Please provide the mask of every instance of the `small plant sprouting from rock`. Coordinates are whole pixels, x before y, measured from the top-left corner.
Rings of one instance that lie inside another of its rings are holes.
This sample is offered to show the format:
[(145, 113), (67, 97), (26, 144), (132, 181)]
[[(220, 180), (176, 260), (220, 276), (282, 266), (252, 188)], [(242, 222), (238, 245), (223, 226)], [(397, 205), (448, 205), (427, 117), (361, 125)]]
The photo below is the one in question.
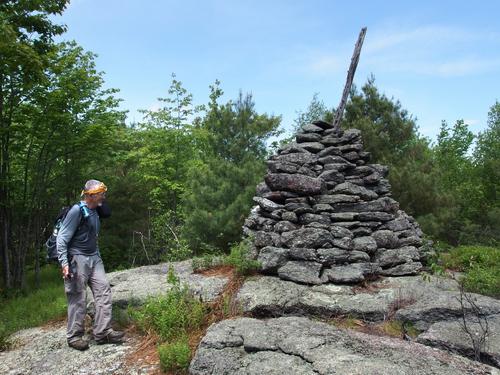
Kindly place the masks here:
[(250, 257), (250, 248), (252, 245), (252, 240), (249, 236), (239, 243), (232, 246), (230, 254), (225, 258), (225, 263), (229, 265), (234, 266), (237, 273), (241, 275), (247, 275), (259, 269), (260, 265), (258, 261), (255, 260)]
[(170, 263), (167, 275), (167, 282), (175, 286), (179, 286), (180, 281), (178, 277), (176, 275), (173, 267)]
[(158, 350), (160, 361), (161, 371), (178, 373), (187, 369), (191, 359), (191, 350), (189, 344), (188, 337), (184, 335), (172, 342), (167, 342), (159, 345)]
[(130, 310), (130, 314), (139, 329), (146, 333), (153, 333), (157, 335), (159, 340), (159, 346), (160, 366), (166, 371), (186, 371), (191, 357), (191, 352), (187, 338), (190, 332), (201, 329), (207, 310), (206, 306), (188, 290), (187, 286), (182, 286), (171, 265), (168, 272), (167, 281), (173, 286), (165, 295), (149, 298), (141, 308)]
[(198, 258), (193, 259), (192, 266), (195, 271), (201, 271), (220, 266), (232, 266), (238, 275), (245, 276), (252, 273), (260, 268), (260, 263), (250, 257), (250, 248), (252, 245), (252, 241), (250, 237), (247, 237), (240, 242), (232, 246), (229, 255), (212, 254), (208, 254)]
[(398, 288), (396, 295), (393, 301), (389, 305), (389, 306), (385, 320), (392, 320), (396, 312), (399, 310), (414, 304), (417, 300), (416, 296), (411, 293), (404, 293), (402, 288)]
[(481, 311), (481, 309), (476, 302), (476, 298), (469, 293), (466, 293), (464, 289), (464, 283), (459, 281), (460, 293), (457, 298), (460, 304), (462, 316), (461, 325), (462, 330), (466, 333), (469, 338), (473, 348), (475, 360), (481, 362), (481, 354), (486, 348), (487, 341), (489, 334), (489, 328), (487, 316)]

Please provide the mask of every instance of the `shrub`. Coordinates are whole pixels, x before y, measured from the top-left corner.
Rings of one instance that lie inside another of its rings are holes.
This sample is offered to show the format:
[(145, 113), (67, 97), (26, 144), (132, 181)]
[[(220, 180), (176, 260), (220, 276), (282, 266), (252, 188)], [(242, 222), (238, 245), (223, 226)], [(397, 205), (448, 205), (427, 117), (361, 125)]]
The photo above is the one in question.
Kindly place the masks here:
[(464, 277), (460, 280), (462, 281), (466, 291), (474, 292), (489, 295), (496, 297), (500, 296), (500, 267), (497, 266), (500, 264), (500, 248), (480, 246), (461, 246), (441, 255), (441, 259), (444, 267), (464, 272)]
[(174, 372), (184, 371), (188, 368), (190, 361), (191, 356), (191, 352), (188, 341), (187, 336), (183, 335), (176, 340), (170, 343), (166, 343), (159, 345), (158, 350), (160, 360), (160, 364), (162, 371), (169, 372)]
[(235, 267), (237, 273), (241, 275), (247, 275), (258, 269), (259, 269), (260, 265), (258, 261), (251, 259), (250, 254), (251, 238), (245, 238), (239, 243), (232, 246), (230, 253), (227, 257), (226, 255), (225, 264), (231, 265)]
[(200, 271), (219, 266), (224, 264), (225, 260), (225, 257), (220, 255), (221, 254), (206, 254), (201, 257), (199, 257), (193, 258), (192, 262), (192, 266), (194, 271)]
[(140, 309), (130, 311), (132, 318), (136, 321), (139, 328), (144, 331), (154, 330), (163, 342), (174, 339), (192, 330), (198, 329), (202, 324), (205, 313), (205, 307), (202, 302), (195, 298), (185, 286), (181, 287), (178, 279), (173, 272), (173, 269), (169, 269), (168, 281), (174, 286), (165, 295), (154, 297), (150, 297)]

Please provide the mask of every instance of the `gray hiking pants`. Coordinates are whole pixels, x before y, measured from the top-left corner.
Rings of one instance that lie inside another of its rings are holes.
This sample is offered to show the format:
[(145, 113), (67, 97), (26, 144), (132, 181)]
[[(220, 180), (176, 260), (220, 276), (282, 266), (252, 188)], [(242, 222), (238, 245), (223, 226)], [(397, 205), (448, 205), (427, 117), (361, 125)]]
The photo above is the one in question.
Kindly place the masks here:
[(89, 286), (93, 294), (95, 302), (95, 313), (93, 329), (94, 338), (97, 340), (104, 338), (111, 330), (112, 308), (111, 289), (106, 277), (102, 260), (99, 255), (88, 256), (84, 255), (73, 255), (70, 264), (70, 270), (72, 277), (64, 282), (68, 305), (68, 314), (67, 337), (68, 342), (74, 341), (80, 338), (84, 335), (84, 322), (86, 314), (86, 295), (87, 285)]

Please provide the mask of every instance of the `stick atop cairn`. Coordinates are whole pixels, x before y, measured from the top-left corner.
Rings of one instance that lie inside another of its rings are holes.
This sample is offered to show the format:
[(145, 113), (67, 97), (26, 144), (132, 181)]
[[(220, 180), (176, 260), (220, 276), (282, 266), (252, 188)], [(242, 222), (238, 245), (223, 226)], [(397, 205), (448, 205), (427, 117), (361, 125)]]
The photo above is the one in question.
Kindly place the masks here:
[(361, 51), (367, 28), (365, 27), (361, 29), (353, 54), (347, 77), (346, 82), (341, 100), (337, 109), (335, 113), (335, 117), (333, 123), (333, 128), (338, 129), (340, 128), (340, 124), (350, 91), (359, 59)]

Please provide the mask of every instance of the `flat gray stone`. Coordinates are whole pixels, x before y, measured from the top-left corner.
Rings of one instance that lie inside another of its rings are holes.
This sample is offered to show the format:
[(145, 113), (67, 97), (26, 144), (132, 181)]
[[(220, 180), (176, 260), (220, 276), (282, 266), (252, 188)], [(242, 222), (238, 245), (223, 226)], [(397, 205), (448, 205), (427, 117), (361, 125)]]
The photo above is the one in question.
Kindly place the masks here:
[(358, 185), (354, 184), (350, 182), (344, 182), (337, 185), (333, 190), (334, 193), (354, 195), (360, 196), (363, 199), (369, 200), (378, 198), (378, 194), (373, 191)]
[(317, 199), (317, 203), (326, 204), (351, 203), (354, 203), (359, 201), (360, 197), (343, 194), (330, 194), (328, 195), (320, 195)]
[(309, 153), (290, 153), (292, 154), (279, 155), (273, 158), (272, 160), (274, 160), (285, 163), (289, 163), (296, 164), (300, 166), (304, 165), (305, 164), (312, 164), (316, 162), (318, 158), (316, 155)]
[(416, 275), (422, 270), (423, 266), (420, 262), (409, 262), (400, 264), (390, 268), (383, 269), (381, 272), (382, 275), (387, 276), (397, 276)]
[(418, 261), (420, 258), (420, 254), (416, 247), (410, 246), (405, 246), (405, 247), (394, 249), (378, 249), (375, 255), (375, 261), (379, 263), (382, 268), (386, 268), (395, 266), (404, 263), (410, 263), (414, 261)]
[(333, 266), (330, 268), (325, 270), (321, 279), (325, 282), (329, 281), (335, 283), (355, 283), (360, 282), (364, 280), (364, 274), (362, 269), (353, 265), (347, 265), (343, 266)]
[(305, 149), (310, 152), (316, 153), (324, 149), (325, 147), (322, 143), (316, 142), (302, 142), (304, 143), (299, 143), (299, 146)]
[(359, 213), (358, 218), (359, 220), (364, 221), (386, 221), (390, 220), (394, 218), (394, 215), (390, 214), (386, 212), (361, 212), (363, 213)]
[(390, 304), (395, 300), (409, 293), (413, 296), (416, 290), (424, 294), (424, 285), (420, 286), (420, 278), (411, 278), (407, 281), (392, 278), (388, 278), (378, 283), (375, 283), (377, 292), (373, 293), (360, 291), (356, 292), (354, 286), (344, 285), (326, 284), (309, 287), (280, 279), (276, 277), (264, 276), (249, 279), (244, 284), (237, 295), (237, 299), (244, 311), (260, 317), (269, 311), (269, 316), (274, 316), (292, 314), (310, 316), (318, 316), (327, 317), (341, 315), (352, 316), (374, 321), (381, 321), (388, 315)]
[(397, 247), (399, 244), (399, 239), (397, 235), (393, 232), (388, 230), (380, 230), (373, 232), (371, 236), (376, 240), (377, 246), (381, 248), (385, 248), (389, 249)]
[[(340, 155), (341, 153), (340, 149), (337, 147), (331, 146), (324, 149), (317, 154), (318, 157), (323, 157), (331, 155)], [(324, 164), (323, 162), (322, 164)], [(347, 161), (346, 162), (347, 164)]]
[(266, 246), (260, 250), (259, 254), (257, 259), (261, 265), (261, 270), (264, 272), (276, 272), (278, 268), (282, 266), (287, 262), (288, 258), (288, 249), (274, 247), (270, 246)]
[(301, 131), (305, 133), (310, 133), (308, 132), (315, 133), (319, 133), (323, 132), (323, 128), (314, 124), (306, 124), (301, 127)]
[(353, 243), (353, 247), (355, 250), (362, 251), (372, 254), (373, 253), (377, 250), (377, 244), (374, 238), (370, 236), (361, 236), (363, 237), (358, 237), (354, 238)]
[(281, 236), (284, 244), (289, 248), (297, 247), (298, 248), (319, 248), (332, 241), (333, 240), (333, 236), (328, 230), (319, 228), (303, 228), (287, 232), (283, 232)]
[[(456, 320), (462, 316), (463, 312), (460, 302), (460, 292), (456, 290), (452, 291), (443, 291), (439, 292), (429, 289), (426, 293), (414, 292), (408, 297), (415, 300), (415, 302), (398, 310), (395, 315), (395, 318), (401, 321), (411, 322), (418, 330), (427, 330), (433, 324), (440, 321)], [(468, 293), (471, 297), (475, 299), (475, 302), (485, 316), (495, 315), (500, 314), (500, 301), (496, 299), (472, 293)], [(470, 305), (464, 304), (465, 313), (469, 313), (472, 310)]]
[[(288, 173), (292, 174), (297, 172), (299, 168), (299, 166), (295, 164), (291, 163), (282, 162), (276, 161), (269, 161), (268, 160), (267, 165), (269, 169), (272, 173)], [(304, 153), (297, 153), (301, 155)], [(288, 154), (291, 155), (296, 155), (294, 154)]]
[(270, 212), (271, 212), (275, 210), (283, 208), (283, 205), (279, 204), (276, 203), (268, 199), (260, 197), (254, 197), (253, 200), (255, 202), (264, 210)]
[(198, 347), (189, 369), (191, 375), (222, 374), (251, 375), (274, 374), (326, 375), (331, 374), (412, 374), (416, 375), (499, 374), (496, 370), (488, 366), (476, 363), (465, 358), (416, 343), (411, 343), (385, 337), (372, 336), (357, 332), (341, 330), (325, 323), (312, 321), (306, 318), (296, 317), (283, 317), (264, 321), (247, 318), (241, 318), (223, 321), (212, 325)]
[(296, 135), (296, 141), (297, 143), (312, 142), (316, 142), (318, 141), (322, 138), (320, 134), (316, 133), (302, 133)]
[(125, 359), (139, 343), (139, 338), (127, 336), (125, 342), (121, 345), (97, 345), (91, 340), (89, 350), (79, 352), (67, 346), (66, 338), (66, 325), (60, 327), (34, 328), (19, 331), (10, 338), (16, 343), (15, 349), (0, 353), (0, 373), (7, 375), (24, 375), (28, 374), (47, 375), (86, 374), (118, 375), (133, 374), (143, 374), (148, 372), (148, 366), (141, 367), (138, 363), (133, 369), (125, 366)]
[[(462, 318), (451, 321), (444, 321), (435, 323), (430, 326), (428, 330), (417, 337), (417, 342), (430, 346), (436, 347), (464, 355), (474, 360), (475, 354), (473, 342), (470, 335), (465, 332)], [(486, 318), (487, 330), (481, 328), (476, 319), (471, 317), (466, 317), (467, 328), (476, 341), (486, 333), (484, 346), (479, 344), (482, 361), (496, 367), (500, 368), (500, 315), (496, 315)], [(483, 327), (486, 327), (483, 322)]]
[(273, 190), (281, 190), (295, 192), (302, 194), (319, 194), (325, 190), (325, 182), (320, 179), (308, 176), (296, 174), (276, 173), (266, 174), (265, 178), (266, 184)]
[[(149, 296), (153, 296), (165, 293), (173, 286), (167, 282), (167, 276), (170, 262), (156, 265), (146, 266), (108, 273), (107, 276), (112, 288), (112, 294), (113, 304), (124, 307), (130, 304), (134, 305), (144, 303)], [(228, 280), (227, 277), (209, 276), (193, 273), (191, 260), (171, 263), (175, 273), (182, 283), (186, 284), (193, 293), (205, 301), (213, 301), (222, 291)], [(92, 300), (92, 293), (87, 293), (91, 302)]]
[[(393, 199), (389, 197), (383, 197), (372, 201), (367, 202), (351, 203), (339, 203), (334, 206), (337, 212), (360, 212), (374, 211), (394, 213), (399, 209), (399, 204)], [(329, 203), (328, 201), (324, 203)]]
[(277, 271), (280, 278), (306, 284), (320, 284), (321, 282), (319, 275), (322, 266), (321, 263), (316, 262), (312, 261), (289, 261), (281, 267)]

